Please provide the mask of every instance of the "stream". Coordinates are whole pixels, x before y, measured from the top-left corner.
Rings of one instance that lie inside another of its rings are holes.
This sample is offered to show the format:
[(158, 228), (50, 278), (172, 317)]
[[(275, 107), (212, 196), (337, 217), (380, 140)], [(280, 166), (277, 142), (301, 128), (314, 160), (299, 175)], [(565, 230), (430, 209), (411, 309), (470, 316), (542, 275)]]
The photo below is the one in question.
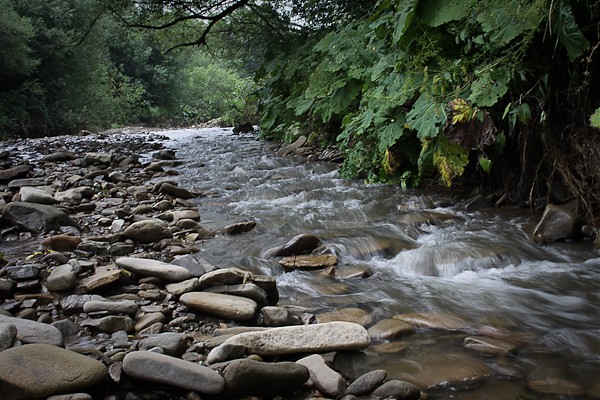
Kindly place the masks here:
[[(196, 200), (205, 228), (214, 229), (245, 220), (257, 221), (256, 229), (244, 234), (221, 237), (201, 243), (201, 255), (220, 266), (239, 266), (256, 273), (276, 276), (281, 297), (279, 305), (313, 315), (359, 309), (366, 313), (366, 327), (400, 314), (424, 314), (461, 322), (454, 329), (417, 329), (417, 333), (392, 339), (375, 339), (365, 355), (371, 369), (386, 369), (389, 378), (409, 379), (426, 387), (436, 387), (430, 398), (488, 399), (599, 398), (600, 389), (600, 255), (590, 243), (559, 243), (542, 247), (532, 242), (528, 235), (541, 215), (523, 210), (470, 210), (452, 201), (448, 193), (402, 190), (397, 186), (368, 184), (339, 178), (336, 164), (301, 161), (292, 157), (276, 157), (274, 144), (256, 140), (253, 135), (233, 135), (230, 129), (193, 129), (161, 132), (171, 139), (166, 145), (176, 150), (181, 163), (179, 185), (201, 191), (206, 194)], [(288, 273), (267, 252), (302, 233), (315, 234), (339, 260), (334, 273), (296, 270)], [(491, 330), (520, 344), (517, 350), (500, 356), (485, 355), (464, 347), (465, 338)], [(355, 271), (368, 271), (356, 277)]]

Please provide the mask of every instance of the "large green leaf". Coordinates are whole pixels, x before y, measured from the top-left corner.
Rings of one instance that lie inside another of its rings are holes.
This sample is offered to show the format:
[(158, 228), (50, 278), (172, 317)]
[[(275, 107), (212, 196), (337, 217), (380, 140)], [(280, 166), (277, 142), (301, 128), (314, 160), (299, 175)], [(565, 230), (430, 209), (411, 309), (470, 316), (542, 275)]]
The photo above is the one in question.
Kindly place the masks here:
[(379, 140), (378, 149), (382, 153), (393, 146), (396, 142), (399, 139), (403, 136), (404, 132), (405, 116), (400, 114), (398, 117), (392, 120), (380, 131), (380, 135), (378, 135)]
[(552, 12), (552, 26), (554, 34), (557, 35), (560, 42), (567, 52), (568, 57), (570, 61), (573, 61), (582, 55), (589, 45), (587, 40), (578, 26), (572, 11), (571, 7), (567, 1), (562, 0), (558, 1)]
[(543, 2), (526, 0), (499, 0), (495, 1), (482, 2), (483, 6), (477, 17), (483, 31), (489, 34), (489, 39), (492, 44), (499, 45), (503, 45), (511, 41), (525, 31), (535, 29), (539, 24), (544, 14)]
[(425, 1), (420, 1), (417, 10), (417, 14), (419, 21), (425, 25), (432, 27), (436, 27), (451, 21), (460, 20), (469, 14), (476, 0), (429, 0)]
[(446, 120), (445, 104), (439, 103), (428, 93), (422, 93), (408, 113), (406, 123), (409, 127), (417, 132), (417, 136), (419, 139), (430, 138), (434, 138), (437, 136)]
[(510, 72), (507, 67), (501, 67), (494, 70), (487, 71), (481, 74), (471, 85), (471, 94), (468, 99), (468, 100), (481, 107), (487, 107), (495, 105), (501, 97), (505, 95), (508, 89), (508, 87)]
[(397, 14), (394, 28), (393, 39), (392, 39), (394, 43), (398, 43), (410, 25), (415, 14), (415, 5), (417, 2), (416, 0), (412, 0), (406, 3), (403, 8), (397, 12)]

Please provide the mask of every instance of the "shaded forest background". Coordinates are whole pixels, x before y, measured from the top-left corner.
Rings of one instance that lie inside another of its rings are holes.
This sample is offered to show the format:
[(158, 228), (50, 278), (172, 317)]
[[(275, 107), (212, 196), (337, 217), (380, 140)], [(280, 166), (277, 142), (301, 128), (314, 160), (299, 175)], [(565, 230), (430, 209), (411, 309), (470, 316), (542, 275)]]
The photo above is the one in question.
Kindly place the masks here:
[(578, 198), (582, 214), (592, 221), (600, 209), (600, 84), (599, 79), (600, 3), (589, 0), (384, 0), (369, 2), (354, 0), (234, 0), (222, 1), (200, 0), (0, 0), (0, 131), (6, 137), (73, 133), (131, 124), (188, 126), (219, 117), (226, 126), (248, 121), (261, 125), (262, 136), (289, 142), (303, 135), (316, 145), (338, 144), (345, 156), (341, 169), (343, 176), (412, 187), (434, 185), (463, 188), (479, 187), (497, 194), (493, 201), (499, 204), (517, 203), (537, 207), (547, 202), (562, 203)]

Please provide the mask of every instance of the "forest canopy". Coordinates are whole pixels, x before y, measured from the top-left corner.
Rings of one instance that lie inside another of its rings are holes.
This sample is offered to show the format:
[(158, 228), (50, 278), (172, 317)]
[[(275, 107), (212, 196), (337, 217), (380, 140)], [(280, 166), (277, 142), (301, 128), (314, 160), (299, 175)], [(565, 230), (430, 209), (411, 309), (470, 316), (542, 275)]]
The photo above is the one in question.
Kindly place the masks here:
[[(598, 56), (600, 44), (600, 3), (589, 0), (383, 0), (368, 2), (353, 0), (82, 0), (1, 0), (0, 25), (3, 40), (0, 97), (0, 127), (5, 131), (57, 131), (135, 122), (188, 124), (230, 112), (230, 122), (248, 119), (260, 124), (262, 136), (289, 142), (305, 134), (316, 145), (338, 144), (344, 153), (343, 176), (377, 182), (395, 182), (407, 187), (436, 183), (446, 186), (481, 185), (499, 189), (505, 201), (524, 201), (535, 207), (540, 198), (560, 202), (577, 196), (589, 217), (600, 207), (600, 95)], [(216, 99), (235, 93), (228, 102), (214, 105), (209, 93), (220, 93)]]

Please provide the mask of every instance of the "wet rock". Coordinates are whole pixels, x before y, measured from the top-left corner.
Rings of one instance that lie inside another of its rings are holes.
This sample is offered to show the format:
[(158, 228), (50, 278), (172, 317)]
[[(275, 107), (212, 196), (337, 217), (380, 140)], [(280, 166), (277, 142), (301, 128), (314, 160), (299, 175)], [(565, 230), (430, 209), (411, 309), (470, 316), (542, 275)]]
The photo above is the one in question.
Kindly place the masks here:
[(192, 278), (187, 280), (180, 282), (168, 284), (164, 287), (168, 292), (178, 297), (185, 293), (194, 291), (200, 288), (199, 282), (197, 278)]
[(385, 319), (378, 322), (374, 325), (368, 329), (369, 335), (373, 338), (386, 339), (390, 339), (398, 337), (412, 334), (415, 330), (413, 326), (405, 322), (401, 321), (397, 319)]
[(17, 335), (17, 329), (15, 325), (10, 323), (6, 323), (2, 322), (4, 323), (0, 323), (0, 352), (5, 350), (11, 347)]
[(184, 293), (180, 298), (180, 302), (196, 310), (215, 315), (220, 317), (237, 321), (245, 321), (251, 319), (256, 312), (258, 306), (256, 302), (247, 298), (218, 293), (196, 292)]
[(366, 354), (361, 351), (339, 351), (335, 354), (332, 365), (334, 369), (340, 373), (345, 378), (349, 380), (354, 380), (367, 373), (370, 371), (369, 360)]
[(45, 267), (41, 264), (27, 264), (25, 265), (6, 267), (6, 276), (10, 279), (18, 281), (22, 281), (27, 280), (38, 278), (40, 274), (40, 271)]
[(512, 353), (518, 349), (519, 345), (513, 342), (510, 342), (499, 339), (482, 336), (470, 336), (465, 338), (463, 343), (466, 348), (483, 354), (496, 355), (506, 355)]
[(381, 385), (387, 376), (387, 372), (383, 370), (375, 370), (367, 373), (359, 377), (346, 388), (345, 393), (347, 395), (352, 395), (359, 396), (366, 395), (370, 393), (374, 390)]
[(168, 332), (149, 337), (141, 340), (139, 345), (141, 350), (148, 350), (157, 347), (162, 349), (165, 354), (172, 356), (179, 357), (187, 350), (188, 344), (188, 340), (186, 334)]
[(165, 194), (176, 198), (187, 199), (191, 199), (197, 197), (186, 189), (178, 186), (174, 184), (167, 182), (160, 184), (158, 189), (159, 193)]
[(307, 142), (308, 141), (306, 136), (302, 135), (293, 143), (284, 147), (275, 154), (279, 157), (285, 157), (290, 155), (297, 151), (299, 149), (303, 147)]
[(43, 190), (37, 188), (31, 187), (20, 187), (19, 193), (21, 201), (25, 202), (43, 204), (51, 205), (57, 202), (52, 195)]
[(325, 361), (321, 355), (314, 354), (300, 359), (296, 363), (306, 366), (309, 371), (311, 380), (316, 388), (322, 393), (335, 398), (339, 396), (344, 392), (347, 383), (341, 375), (326, 365)]
[(327, 312), (316, 315), (317, 322), (322, 323), (337, 321), (340, 321), (356, 323), (365, 326), (371, 324), (373, 318), (371, 314), (364, 310), (359, 308), (355, 308), (351, 307)]
[(175, 159), (176, 155), (175, 151), (170, 149), (164, 149), (156, 152), (152, 154), (152, 158), (154, 159), (163, 160), (171, 160)]
[(142, 244), (155, 242), (164, 239), (172, 238), (173, 235), (166, 225), (155, 220), (144, 220), (133, 223), (122, 232), (124, 237), (132, 240), (137, 243), (142, 243)]
[(17, 178), (22, 177), (27, 175), (32, 168), (28, 165), (24, 164), (22, 165), (18, 165), (14, 167), (6, 169), (0, 170), (0, 182), (4, 182), (12, 180)]
[(176, 265), (163, 262), (157, 260), (128, 257), (121, 257), (116, 260), (117, 265), (122, 268), (140, 275), (155, 277), (172, 282), (179, 282), (191, 278), (191, 273), (186, 269)]
[(293, 362), (283, 362), (267, 363), (249, 359), (232, 361), (226, 368), (224, 372), (225, 387), (224, 396), (235, 398), (244, 398), (250, 396), (258, 396), (264, 398), (271, 398), (288, 394), (299, 388), (306, 382), (309, 377), (309, 373), (306, 367)]
[(97, 312), (104, 311), (114, 314), (118, 314), (135, 315), (139, 308), (137, 304), (133, 301), (126, 300), (120, 301), (105, 301), (91, 300), (84, 303), (83, 306), (83, 311), (87, 313)]
[(94, 319), (87, 319), (80, 322), (80, 327), (88, 327), (100, 332), (109, 333), (113, 333), (122, 330), (129, 332), (133, 331), (134, 324), (131, 318), (127, 316), (107, 316), (102, 318)]
[(213, 264), (198, 254), (190, 254), (177, 258), (171, 262), (174, 265), (182, 266), (183, 267), (190, 271), (191, 275), (195, 277), (199, 277), (209, 272), (216, 270), (218, 268)]
[(13, 202), (6, 205), (2, 211), (2, 217), (23, 229), (36, 233), (47, 232), (54, 230), (60, 230), (61, 226), (72, 226), (79, 229), (78, 224), (65, 213), (54, 206), (41, 204), (21, 202)]
[(72, 393), (99, 385), (107, 381), (108, 377), (108, 370), (102, 363), (92, 358), (61, 348), (45, 344), (31, 344), (9, 349), (0, 353), (0, 382), (0, 398), (7, 400), (36, 399), (44, 399), (51, 395), (65, 393)]
[(248, 272), (238, 268), (225, 268), (212, 271), (205, 274), (199, 278), (200, 288), (204, 289), (212, 286), (231, 285), (242, 284), (251, 279), (251, 274)]
[(242, 133), (250, 133), (254, 132), (254, 128), (251, 122), (246, 122), (245, 123), (238, 125), (233, 128), (233, 133), (237, 134)]
[(555, 396), (581, 396), (585, 395), (585, 390), (580, 386), (574, 383), (564, 379), (554, 378), (550, 378), (542, 380), (532, 380), (528, 382), (528, 387), (533, 390), (539, 393)]
[(92, 396), (86, 393), (74, 393), (72, 394), (67, 394), (57, 395), (51, 396), (46, 398), (46, 400), (93, 400)]
[(401, 400), (418, 400), (420, 397), (420, 389), (416, 386), (410, 383), (399, 380), (392, 380), (385, 383), (378, 388), (373, 392), (373, 395), (379, 398), (385, 399), (390, 398)]
[(336, 256), (329, 254), (323, 255), (301, 255), (297, 256), (285, 257), (283, 259), (279, 260), (279, 264), (285, 268), (290, 270), (297, 269), (318, 269), (330, 267), (337, 265), (338, 260)]
[(182, 220), (185, 220), (200, 221), (200, 215), (198, 211), (196, 210), (180, 210), (178, 211), (174, 211), (170, 213), (172, 223), (175, 224)]
[(293, 325), (297, 325), (303, 323), (300, 317), (291, 313), (287, 308), (281, 307), (269, 306), (261, 309), (261, 314), (263, 318), (263, 322), (265, 326), (272, 327), (286, 326)]
[(14, 325), (17, 330), (16, 338), (24, 343), (39, 343), (62, 347), (64, 343), (63, 337), (60, 331), (55, 327), (45, 323), (19, 318), (5, 316), (0, 314), (0, 323), (6, 323)]
[(44, 239), (41, 244), (41, 245), (49, 249), (56, 251), (73, 251), (77, 249), (78, 245), (82, 242), (82, 238), (80, 237), (65, 235), (57, 235)]
[(127, 354), (123, 361), (123, 370), (127, 375), (141, 380), (159, 383), (208, 394), (218, 394), (222, 392), (225, 385), (225, 381), (218, 373), (207, 367), (166, 355), (147, 351), (135, 351)]
[(246, 222), (242, 222), (229, 225), (224, 227), (223, 229), (226, 234), (233, 235), (249, 232), (251, 230), (256, 226), (256, 221), (244, 221)]
[(74, 289), (77, 285), (77, 277), (75, 273), (72, 265), (68, 264), (63, 264), (53, 269), (47, 279), (45, 285), (48, 290), (52, 292), (57, 291), (65, 291)]
[(333, 322), (329, 323), (275, 328), (257, 332), (249, 332), (236, 335), (226, 340), (224, 344), (234, 344), (244, 346), (249, 354), (256, 354), (260, 356), (268, 356), (303, 353), (324, 353), (332, 351), (349, 350), (360, 350), (366, 348), (370, 343), (370, 339), (365, 328), (357, 324), (342, 322)]
[(317, 248), (322, 244), (320, 239), (314, 235), (306, 234), (301, 234), (296, 236), (291, 239), (284, 245), (280, 247), (273, 249), (268, 252), (268, 255), (277, 257), (284, 256), (290, 256), (308, 254)]
[(551, 204), (547, 205), (541, 218), (533, 233), (534, 241), (541, 244), (551, 243), (560, 240), (569, 239), (576, 233), (578, 225), (580, 225), (576, 209), (576, 204), (571, 203), (565, 206), (559, 206)]
[(446, 330), (452, 331), (468, 329), (470, 325), (468, 322), (457, 316), (449, 314), (431, 313), (422, 313), (420, 314), (400, 314), (393, 317), (394, 319), (398, 319), (418, 328), (424, 328)]

